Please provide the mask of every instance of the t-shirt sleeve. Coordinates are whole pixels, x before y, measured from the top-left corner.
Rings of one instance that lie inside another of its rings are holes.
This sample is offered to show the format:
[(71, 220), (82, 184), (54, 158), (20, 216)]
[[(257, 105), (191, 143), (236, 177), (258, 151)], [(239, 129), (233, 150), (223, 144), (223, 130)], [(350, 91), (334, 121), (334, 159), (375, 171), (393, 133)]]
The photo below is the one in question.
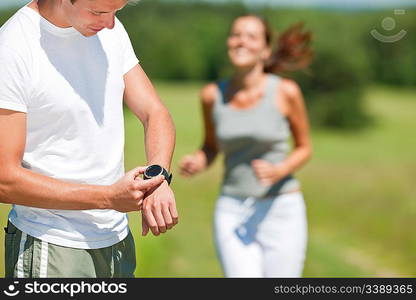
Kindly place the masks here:
[(4, 45), (0, 45), (0, 108), (22, 112), (27, 112), (28, 103), (29, 99), (30, 79), (29, 73), (27, 65), (21, 57), (16, 52)]
[(130, 39), (127, 32), (121, 22), (117, 19), (116, 18), (116, 22), (118, 23), (119, 28), (118, 32), (121, 39), (122, 48), (123, 54), (123, 74), (125, 74), (135, 66), (139, 63), (139, 61), (135, 53)]

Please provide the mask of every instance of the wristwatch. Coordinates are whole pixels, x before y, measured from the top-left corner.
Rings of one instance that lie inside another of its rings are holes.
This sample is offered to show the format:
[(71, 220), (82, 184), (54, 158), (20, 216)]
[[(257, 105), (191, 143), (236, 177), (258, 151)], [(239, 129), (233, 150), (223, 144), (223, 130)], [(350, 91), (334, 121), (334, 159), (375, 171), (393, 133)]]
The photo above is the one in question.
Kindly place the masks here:
[(144, 179), (149, 179), (155, 177), (159, 175), (163, 175), (164, 176), (166, 181), (170, 184), (172, 179), (172, 174), (167, 171), (166, 169), (159, 165), (154, 164), (156, 165), (151, 165), (147, 167), (144, 173), (143, 178)]

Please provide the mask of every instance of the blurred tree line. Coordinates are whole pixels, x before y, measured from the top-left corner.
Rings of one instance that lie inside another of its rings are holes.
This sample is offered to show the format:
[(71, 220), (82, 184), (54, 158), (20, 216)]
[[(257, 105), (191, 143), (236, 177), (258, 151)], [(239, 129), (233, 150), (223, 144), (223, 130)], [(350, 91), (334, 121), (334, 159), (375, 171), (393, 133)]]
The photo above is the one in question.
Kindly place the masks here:
[[(346, 12), (322, 10), (306, 10), (265, 7), (261, 8), (249, 7), (235, 1), (222, 4), (212, 4), (200, 2), (146, 0), (120, 11), (118, 15), (127, 29), (141, 63), (151, 79), (174, 80), (198, 80), (203, 81), (214, 80), (228, 76), (230, 72), (225, 43), (230, 24), (234, 17), (247, 13), (256, 13), (266, 18), (273, 26), (278, 34), (294, 23), (303, 22), (306, 29), (313, 31), (316, 57), (308, 72), (301, 72), (281, 75), (294, 78), (300, 85), (304, 93), (311, 120), (314, 125), (345, 129), (364, 127), (372, 119), (366, 114), (363, 101), (363, 92), (369, 83), (379, 83), (406, 86), (416, 85), (416, 10), (406, 10), (405, 15), (395, 16), (393, 10), (372, 12)], [(400, 41), (393, 43), (384, 43), (377, 40), (370, 35), (372, 29), (377, 29), (381, 34), (392, 35), (403, 29), (407, 31), (407, 35)], [(397, 27), (389, 33), (382, 28), (382, 20), (387, 17), (394, 17)], [(14, 11), (6, 11), (0, 14), (1, 25)]]

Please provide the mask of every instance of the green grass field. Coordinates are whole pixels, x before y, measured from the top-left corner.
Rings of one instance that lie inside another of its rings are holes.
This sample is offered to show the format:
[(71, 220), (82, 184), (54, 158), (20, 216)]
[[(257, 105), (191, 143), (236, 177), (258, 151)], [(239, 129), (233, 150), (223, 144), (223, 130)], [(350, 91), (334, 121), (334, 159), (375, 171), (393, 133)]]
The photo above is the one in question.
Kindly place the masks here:
[[(313, 129), (314, 156), (307, 166), (299, 172), (308, 209), (309, 229), (309, 244), (304, 276), (311, 277), (416, 277), (416, 240), (414, 232), (416, 225), (416, 191), (413, 182), (416, 177), (416, 163), (414, 152), (416, 148), (415, 130), (416, 90), (380, 87), (368, 88), (365, 104), (375, 121), (373, 126), (360, 132), (344, 132)], [(184, 179), (177, 175), (177, 163), (181, 156), (196, 149), (199, 145), (202, 137), (198, 95), (201, 84), (193, 83), (156, 83), (159, 93), (171, 112), (177, 128), (177, 144), (173, 165), (174, 178), (173, 185), (180, 215), (180, 223), (167, 234), (157, 237), (140, 237), (140, 219), (138, 213), (130, 213), (131, 228), (135, 235), (138, 259), (137, 277), (222, 277), (212, 241), (212, 219), (213, 209), (221, 178), (222, 168), (220, 159), (206, 172), (191, 179)], [(130, 113), (126, 113), (126, 170), (145, 163), (142, 127)], [(0, 223), (5, 226), (9, 206), (0, 204)], [(4, 247), (0, 246), (0, 277), (4, 276), (3, 261)], [(0, 238), (1, 246), (4, 238), (3, 233)]]

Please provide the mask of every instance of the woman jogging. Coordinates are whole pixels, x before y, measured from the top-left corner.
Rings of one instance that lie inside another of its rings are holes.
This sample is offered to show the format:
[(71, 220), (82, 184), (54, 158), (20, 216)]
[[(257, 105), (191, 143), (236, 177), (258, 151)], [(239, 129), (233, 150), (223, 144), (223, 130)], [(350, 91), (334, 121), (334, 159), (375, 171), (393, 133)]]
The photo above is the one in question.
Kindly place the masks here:
[[(302, 27), (298, 25), (292, 27), (280, 36), (277, 42), (277, 47), (272, 47), (272, 35), (270, 27), (262, 18), (252, 15), (245, 15), (234, 20), (227, 40), (228, 56), (235, 71), (230, 79), (209, 84), (202, 89), (201, 96), (203, 110), (205, 137), (203, 146), (193, 154), (187, 155), (180, 160), (180, 170), (182, 175), (191, 176), (201, 172), (209, 166), (220, 151), (224, 154), (225, 172), (214, 216), (214, 235), (218, 254), (226, 277), (298, 277), (302, 275), (307, 242), (307, 226), (305, 206), (299, 182), (291, 175), (306, 163), (312, 152), (309, 134), (308, 118), (300, 88), (293, 80), (285, 79), (276, 75), (306, 68), (314, 55), (309, 47), (312, 35), (308, 32), (302, 32)], [(293, 137), (294, 146), (291, 152), (288, 137)]]

